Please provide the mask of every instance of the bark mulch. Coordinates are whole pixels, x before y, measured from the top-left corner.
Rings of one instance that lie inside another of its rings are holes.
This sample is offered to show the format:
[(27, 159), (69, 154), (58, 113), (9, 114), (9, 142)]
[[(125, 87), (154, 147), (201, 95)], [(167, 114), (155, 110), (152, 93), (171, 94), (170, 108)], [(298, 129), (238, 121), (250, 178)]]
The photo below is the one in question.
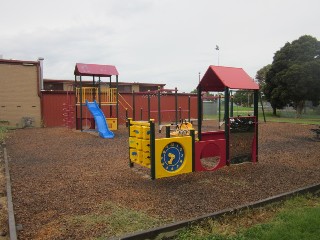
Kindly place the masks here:
[(105, 233), (104, 227), (93, 223), (85, 226), (75, 223), (71, 224), (67, 221), (75, 216), (95, 215), (99, 216), (102, 206), (109, 202), (125, 208), (137, 211), (142, 211), (149, 216), (168, 222), (188, 219), (216, 211), (240, 205), (320, 182), (320, 142), (313, 141), (312, 125), (305, 125), (274, 123), (260, 123), (259, 128), (259, 162), (255, 164), (247, 164), (233, 165), (214, 172), (196, 172), (152, 181), (141, 173), (129, 168), (128, 161), (128, 133), (126, 128), (122, 127), (115, 133), (115, 139), (103, 139), (93, 134), (83, 133), (62, 128), (45, 128), (16, 130), (10, 133), (6, 143), (9, 157), (13, 194), (13, 199), (16, 221), (23, 228), (18, 233), (19, 239), (81, 239), (98, 237)]

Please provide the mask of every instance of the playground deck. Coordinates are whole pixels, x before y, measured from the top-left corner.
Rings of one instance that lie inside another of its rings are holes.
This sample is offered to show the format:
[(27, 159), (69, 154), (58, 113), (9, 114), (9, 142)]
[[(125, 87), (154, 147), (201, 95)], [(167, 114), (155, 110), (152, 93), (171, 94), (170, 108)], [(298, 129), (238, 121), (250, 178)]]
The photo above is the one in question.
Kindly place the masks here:
[(13, 195), (13, 201), (17, 225), (21, 223), (22, 229), (18, 233), (19, 239), (77, 239), (98, 237), (103, 235), (108, 236), (106, 232), (107, 225), (93, 223), (85, 227), (69, 219), (79, 219), (86, 215), (106, 215), (110, 209), (100, 207), (108, 201), (126, 208), (144, 212), (148, 215), (168, 222), (182, 220), (233, 207), (320, 182), (320, 153), (319, 142), (313, 141), (310, 132), (311, 125), (305, 125), (273, 123), (261, 123), (259, 127), (259, 162), (255, 164), (243, 164), (226, 167), (214, 172), (196, 172), (153, 181), (129, 167), (128, 152), (128, 134), (127, 129), (121, 126), (115, 133), (115, 139), (103, 139), (95, 135), (59, 128), (25, 129), (11, 132), (7, 141), (7, 149), (10, 161)]

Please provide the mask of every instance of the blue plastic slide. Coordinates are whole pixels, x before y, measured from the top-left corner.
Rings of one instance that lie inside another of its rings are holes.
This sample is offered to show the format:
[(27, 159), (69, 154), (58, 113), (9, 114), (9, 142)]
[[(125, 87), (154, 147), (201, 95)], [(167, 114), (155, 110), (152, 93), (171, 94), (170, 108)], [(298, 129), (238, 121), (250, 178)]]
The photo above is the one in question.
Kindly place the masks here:
[(94, 99), (94, 102), (88, 102), (86, 99), (86, 103), (87, 107), (95, 119), (96, 127), (99, 133), (99, 136), (103, 138), (114, 138), (114, 134), (113, 132), (109, 130), (104, 114), (100, 108), (99, 107), (96, 101)]

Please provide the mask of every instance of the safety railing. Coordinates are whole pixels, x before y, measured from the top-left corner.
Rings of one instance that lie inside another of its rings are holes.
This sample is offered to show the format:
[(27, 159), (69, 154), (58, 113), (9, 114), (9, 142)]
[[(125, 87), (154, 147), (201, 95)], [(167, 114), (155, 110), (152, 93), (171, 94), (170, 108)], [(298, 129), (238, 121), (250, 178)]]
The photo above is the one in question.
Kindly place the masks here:
[[(117, 90), (116, 88), (109, 88), (101, 90), (100, 95), (101, 104), (107, 104), (111, 105), (112, 104), (116, 104), (117, 102), (116, 94)], [(82, 104), (85, 104), (86, 100), (90, 101), (88, 102), (93, 102), (95, 99), (98, 103), (99, 101), (98, 92), (98, 88), (96, 87), (82, 87), (82, 94), (81, 92), (82, 100)], [(76, 88), (77, 104), (80, 104), (80, 88)]]

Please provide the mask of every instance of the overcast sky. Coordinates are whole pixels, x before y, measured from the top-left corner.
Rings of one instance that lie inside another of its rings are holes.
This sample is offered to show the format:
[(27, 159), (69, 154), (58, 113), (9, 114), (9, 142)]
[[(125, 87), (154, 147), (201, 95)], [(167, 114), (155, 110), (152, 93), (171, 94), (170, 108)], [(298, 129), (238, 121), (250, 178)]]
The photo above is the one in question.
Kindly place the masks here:
[[(165, 83), (167, 88), (177, 87), (180, 92), (189, 92), (196, 88), (200, 72), (202, 76), (210, 65), (241, 67), (253, 78), (259, 69), (272, 62), (273, 56), (286, 42), (290, 42), (306, 34), (320, 39), (320, 0), (314, 0), (226, 0), (222, 1), (210, 0), (71, 0), (45, 1), (41, 0), (11, 0), (2, 2), (0, 10), (0, 54), (4, 59), (37, 60), (39, 56), (44, 58), (44, 78), (57, 79), (74, 79), (73, 74), (75, 63), (115, 64), (120, 74), (119, 81), (130, 82)], [(216, 50), (216, 44), (220, 50)]]

